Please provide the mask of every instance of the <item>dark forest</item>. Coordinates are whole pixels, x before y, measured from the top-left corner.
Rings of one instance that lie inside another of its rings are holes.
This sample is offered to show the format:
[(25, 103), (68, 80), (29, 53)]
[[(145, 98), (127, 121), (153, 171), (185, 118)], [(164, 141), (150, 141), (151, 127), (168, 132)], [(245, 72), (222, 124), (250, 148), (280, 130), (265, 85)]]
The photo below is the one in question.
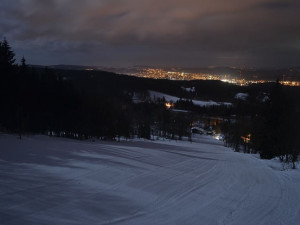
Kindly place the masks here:
[[(15, 55), (8, 41), (4, 39), (0, 44), (0, 100), (1, 104), (0, 117), (0, 129), (5, 132), (18, 134), (21, 139), (23, 134), (42, 134), (79, 139), (88, 139), (117, 140), (121, 138), (129, 139), (134, 137), (150, 139), (156, 136), (179, 140), (183, 137), (187, 137), (192, 141), (192, 127), (194, 122), (202, 118), (215, 117), (221, 118), (221, 122), (215, 124), (213, 128), (224, 135), (224, 144), (236, 151), (243, 151), (247, 153), (260, 153), (260, 157), (269, 159), (277, 156), (283, 161), (293, 163), (294, 168), (299, 152), (300, 128), (300, 88), (282, 86), (278, 82), (242, 87), (217, 81), (179, 81), (146, 79), (100, 71), (69, 70), (55, 69), (27, 65), (24, 56), (19, 64), (16, 62)], [(182, 99), (174, 103), (173, 110), (165, 106), (165, 99), (153, 99), (149, 97), (149, 90), (161, 92), (178, 97)], [(201, 107), (193, 104), (191, 99), (212, 100), (220, 102), (232, 102), (232, 106), (225, 106)], [(240, 92), (249, 94), (246, 100), (237, 99), (233, 97)], [(194, 93), (184, 91), (181, 87), (196, 87)], [(136, 94), (140, 98), (138, 103), (133, 102), (133, 98)], [(267, 100), (261, 100), (267, 96)], [(248, 137), (247, 142), (244, 137)]]

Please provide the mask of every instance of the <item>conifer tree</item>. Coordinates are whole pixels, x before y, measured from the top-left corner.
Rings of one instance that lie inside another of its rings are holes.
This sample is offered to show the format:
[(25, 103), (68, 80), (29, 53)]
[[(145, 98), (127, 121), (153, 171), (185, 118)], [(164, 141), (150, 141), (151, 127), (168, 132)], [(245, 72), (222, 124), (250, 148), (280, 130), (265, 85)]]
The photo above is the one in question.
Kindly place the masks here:
[(15, 60), (15, 55), (13, 51), (12, 51), (10, 46), (7, 40), (4, 38), (2, 42), (0, 42), (0, 68), (4, 70), (8, 70), (11, 69), (14, 65), (16, 58)]
[(27, 66), (26, 63), (26, 58), (25, 60), (24, 55), (21, 60), (21, 66), (24, 70)]

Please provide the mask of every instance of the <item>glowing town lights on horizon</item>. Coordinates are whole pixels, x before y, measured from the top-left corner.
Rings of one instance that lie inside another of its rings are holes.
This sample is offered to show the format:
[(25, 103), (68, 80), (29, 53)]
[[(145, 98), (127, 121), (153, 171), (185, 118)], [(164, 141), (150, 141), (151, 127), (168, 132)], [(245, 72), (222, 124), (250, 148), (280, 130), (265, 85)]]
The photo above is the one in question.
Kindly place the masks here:
[[(234, 78), (230, 75), (229, 74), (225, 74), (219, 75), (221, 74), (200, 73), (194, 72), (196, 73), (189, 72), (189, 73), (174, 69), (174, 67), (170, 72), (170, 70), (155, 68), (146, 68), (142, 69), (138, 72), (134, 74), (134, 76), (146, 78), (158, 79), (179, 80), (213, 80), (220, 81), (232, 84), (241, 86), (245, 86), (253, 84), (259, 84), (271, 82), (275, 82), (274, 81), (266, 80), (256, 80), (258, 79), (252, 80), (248, 80), (240, 78)], [(286, 81), (281, 81), (279, 82), (283, 85), (290, 86), (300, 86), (300, 82), (298, 81), (288, 81), (284, 80)]]

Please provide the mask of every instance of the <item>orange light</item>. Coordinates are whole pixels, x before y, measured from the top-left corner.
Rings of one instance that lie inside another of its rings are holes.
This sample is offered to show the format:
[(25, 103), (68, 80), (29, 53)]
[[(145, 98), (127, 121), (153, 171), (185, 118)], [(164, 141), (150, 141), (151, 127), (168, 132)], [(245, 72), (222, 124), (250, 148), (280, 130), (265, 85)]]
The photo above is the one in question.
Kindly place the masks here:
[(246, 137), (242, 136), (241, 135), (241, 139), (243, 139), (244, 143), (250, 143), (251, 139), (251, 134), (248, 134)]
[(166, 102), (165, 105), (167, 109), (169, 109), (175, 105), (172, 103)]

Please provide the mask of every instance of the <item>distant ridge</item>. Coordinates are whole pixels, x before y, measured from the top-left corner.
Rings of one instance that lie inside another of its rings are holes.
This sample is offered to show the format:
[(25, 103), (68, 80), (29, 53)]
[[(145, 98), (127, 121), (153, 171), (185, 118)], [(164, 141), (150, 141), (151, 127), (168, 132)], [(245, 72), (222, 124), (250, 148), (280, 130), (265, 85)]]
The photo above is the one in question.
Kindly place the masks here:
[[(242, 78), (247, 80), (254, 79), (254, 80), (261, 79), (273, 81), (280, 80), (284, 78), (289, 80), (296, 81), (300, 81), (300, 66), (295, 67), (278, 69), (266, 68), (247, 68), (231, 67), (227, 66), (219, 67), (210, 66), (208, 67), (191, 68), (177, 67), (162, 67), (161, 69), (173, 71), (180, 71), (188, 73), (203, 73), (221, 75), (229, 75), (233, 77)], [(45, 67), (54, 69), (69, 70), (94, 70), (111, 72), (119, 74), (132, 75), (139, 74), (143, 69), (152, 68), (161, 68), (157, 67), (143, 65), (127, 67), (100, 66), (92, 66), (72, 65), (68, 65), (61, 64), (57, 65), (44, 66), (38, 65), (33, 65), (31, 66), (40, 68)]]

